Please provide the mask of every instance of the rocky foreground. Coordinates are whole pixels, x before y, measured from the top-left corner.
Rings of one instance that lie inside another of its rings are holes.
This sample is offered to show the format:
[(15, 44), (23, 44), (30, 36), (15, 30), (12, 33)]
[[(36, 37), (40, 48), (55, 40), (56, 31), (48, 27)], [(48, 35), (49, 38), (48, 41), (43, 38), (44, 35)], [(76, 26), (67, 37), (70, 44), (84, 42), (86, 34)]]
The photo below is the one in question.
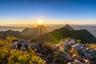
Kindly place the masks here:
[(16, 40), (12, 41), (13, 45), (12, 43), (12, 49), (15, 49), (20, 50), (24, 52), (33, 49), (36, 54), (37, 55), (44, 60), (45, 60), (46, 64), (96, 64), (96, 48), (93, 49), (89, 48), (89, 44), (81, 44), (76, 42), (79, 42), (74, 39), (70, 38), (66, 39), (62, 39), (59, 44), (54, 44), (43, 41), (32, 41), (20, 40)]

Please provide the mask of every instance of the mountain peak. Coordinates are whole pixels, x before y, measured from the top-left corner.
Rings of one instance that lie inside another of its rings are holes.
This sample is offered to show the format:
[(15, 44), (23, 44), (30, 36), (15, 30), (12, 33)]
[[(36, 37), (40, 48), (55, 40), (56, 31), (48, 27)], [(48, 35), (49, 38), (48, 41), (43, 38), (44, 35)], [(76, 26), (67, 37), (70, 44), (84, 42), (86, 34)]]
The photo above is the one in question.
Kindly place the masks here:
[(75, 30), (68, 24), (63, 27), (70, 30), (70, 31)]

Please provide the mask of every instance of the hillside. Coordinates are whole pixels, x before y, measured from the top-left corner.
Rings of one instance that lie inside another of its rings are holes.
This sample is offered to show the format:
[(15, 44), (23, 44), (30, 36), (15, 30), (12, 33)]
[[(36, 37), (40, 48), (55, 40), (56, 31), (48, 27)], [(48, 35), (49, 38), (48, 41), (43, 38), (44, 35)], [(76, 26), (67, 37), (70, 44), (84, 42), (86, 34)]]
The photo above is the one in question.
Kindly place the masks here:
[(46, 60), (44, 60), (34, 52), (35, 51), (31, 49), (26, 51), (22, 51), (15, 49), (12, 48), (13, 44), (13, 42), (11, 42), (15, 39), (13, 37), (9, 37), (9, 39), (0, 39), (0, 64), (46, 64), (45, 61)]
[[(37, 27), (31, 28), (26, 28), (21, 32), (21, 36), (23, 36), (25, 40), (26, 39), (35, 39), (39, 36), (48, 32), (47, 27), (43, 25), (38, 25)], [(21, 37), (21, 38), (22, 38), (23, 37)]]
[[(73, 38), (77, 40), (81, 40), (82, 43), (92, 43), (96, 42), (96, 37), (89, 32), (88, 30), (84, 29), (78, 30), (74, 30), (71, 26), (67, 25), (64, 26), (64, 27), (57, 29), (44, 35), (41, 35), (43, 36), (39, 38), (49, 41), (56, 42), (60, 41), (60, 39), (68, 38), (69, 37)], [(46, 38), (45, 39), (45, 37), (46, 37)]]
[(9, 31), (1, 31), (0, 34), (0, 38), (6, 38), (4, 37), (11, 35), (9, 36), (14, 36), (18, 38), (25, 39), (29, 39), (44, 40), (54, 42), (56, 43), (60, 41), (62, 39), (67, 38), (71, 37), (69, 38), (73, 38), (77, 40), (81, 40), (82, 43), (92, 43), (96, 42), (96, 37), (89, 32), (88, 30), (84, 29), (76, 30), (71, 27), (72, 26), (66, 25), (65, 26), (54, 30), (50, 32), (48, 32), (48, 28), (47, 27), (43, 25), (40, 25), (34, 28), (26, 28), (22, 31), (21, 32), (17, 31), (7, 30)]
[[(96, 38), (88, 31), (84, 29), (80, 30), (74, 30), (71, 26), (67, 25), (64, 26), (64, 27), (57, 29), (51, 32), (46, 33), (46, 26), (45, 28), (41, 26), (37, 26), (39, 27), (33, 29), (31, 28), (25, 28), (22, 32), (9, 30), (7, 31), (1, 31), (0, 34), (0, 64), (15, 64), (13, 63), (20, 64), (66, 64), (71, 63), (76, 64), (75, 60), (78, 60), (78, 64), (80, 61), (80, 64), (94, 64), (94, 61), (96, 64), (96, 54), (95, 56), (96, 52), (95, 47), (96, 46), (95, 44), (81, 44), (84, 43), (91, 43), (96, 42)], [(39, 36), (37, 40), (37, 37), (36, 40), (33, 40), (34, 36), (38, 36), (37, 35)], [(78, 43), (77, 40), (81, 40), (82, 41)], [(87, 59), (87, 63), (86, 61)], [(64, 39), (65, 38), (67, 39)], [(38, 41), (39, 40), (41, 41)], [(54, 44), (55, 43), (57, 44)], [(93, 46), (94, 45), (94, 48)]]
[(37, 27), (31, 28), (26, 28), (20, 32), (21, 31), (6, 30), (8, 31), (0, 31), (0, 36), (1, 40), (3, 37), (5, 40), (6, 36), (10, 36), (8, 35), (13, 36), (14, 36), (21, 39), (35, 39), (39, 36), (48, 32), (48, 30), (46, 26), (42, 25), (38, 25)]

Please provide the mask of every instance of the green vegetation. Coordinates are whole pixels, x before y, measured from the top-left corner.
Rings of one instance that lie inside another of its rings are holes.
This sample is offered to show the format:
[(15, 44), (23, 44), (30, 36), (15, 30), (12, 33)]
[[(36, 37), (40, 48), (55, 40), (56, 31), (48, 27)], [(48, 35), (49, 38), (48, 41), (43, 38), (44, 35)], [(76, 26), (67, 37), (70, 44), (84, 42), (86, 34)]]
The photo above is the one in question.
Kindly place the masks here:
[(5, 63), (10, 64), (46, 64), (44, 60), (37, 55), (34, 51), (30, 49), (31, 50), (24, 51), (16, 50), (15, 48), (15, 50), (11, 48), (12, 44), (11, 40), (14, 40), (16, 38), (14, 37), (9, 37), (6, 39), (0, 39), (0, 64), (7, 64)]
[(65, 25), (65, 26), (58, 29), (56, 29), (50, 32), (47, 32), (46, 28), (47, 30), (46, 26), (39, 26), (36, 28), (26, 28), (22, 31), (21, 32), (17, 31), (7, 30), (9, 31), (4, 31), (2, 32), (1, 30), (0, 34), (0, 38), (2, 39), (6, 39), (6, 37), (10, 35), (10, 36), (14, 36), (21, 39), (25, 39), (26, 41), (26, 39), (31, 40), (32, 39), (33, 41), (33, 39), (37, 41), (38, 40), (42, 41), (41, 40), (49, 41), (55, 43), (59, 43), (60, 40), (65, 38), (69, 38), (67, 37), (72, 38), (78, 40), (82, 40), (80, 41), (84, 44), (88, 43), (92, 43), (96, 42), (96, 37), (89, 32), (88, 30), (84, 29), (78, 30), (74, 30), (71, 26), (67, 25)]
[[(72, 29), (69, 25), (67, 25), (63, 27), (55, 30), (46, 34), (42, 35), (42, 38), (46, 40), (48, 40), (54, 43), (58, 43), (61, 39), (69, 38), (67, 37), (72, 38), (78, 40), (79, 40), (84, 44), (88, 43), (92, 43), (96, 42), (96, 37), (89, 32), (88, 30), (84, 29), (80, 30), (76, 30)], [(39, 40), (41, 37), (40, 35), (40, 37)], [(46, 38), (45, 39), (45, 37), (46, 37)]]

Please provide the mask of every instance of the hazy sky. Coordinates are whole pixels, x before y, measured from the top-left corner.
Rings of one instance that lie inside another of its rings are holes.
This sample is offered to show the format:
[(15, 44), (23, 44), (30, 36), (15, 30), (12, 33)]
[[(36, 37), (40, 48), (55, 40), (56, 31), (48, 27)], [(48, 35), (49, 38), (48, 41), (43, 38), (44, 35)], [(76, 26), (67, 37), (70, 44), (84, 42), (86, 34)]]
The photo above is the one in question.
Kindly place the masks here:
[(77, 24), (96, 24), (96, 1), (94, 0), (0, 0), (0, 24), (28, 24), (33, 23), (39, 19), (43, 19), (41, 20), (45, 23), (62, 23)]

